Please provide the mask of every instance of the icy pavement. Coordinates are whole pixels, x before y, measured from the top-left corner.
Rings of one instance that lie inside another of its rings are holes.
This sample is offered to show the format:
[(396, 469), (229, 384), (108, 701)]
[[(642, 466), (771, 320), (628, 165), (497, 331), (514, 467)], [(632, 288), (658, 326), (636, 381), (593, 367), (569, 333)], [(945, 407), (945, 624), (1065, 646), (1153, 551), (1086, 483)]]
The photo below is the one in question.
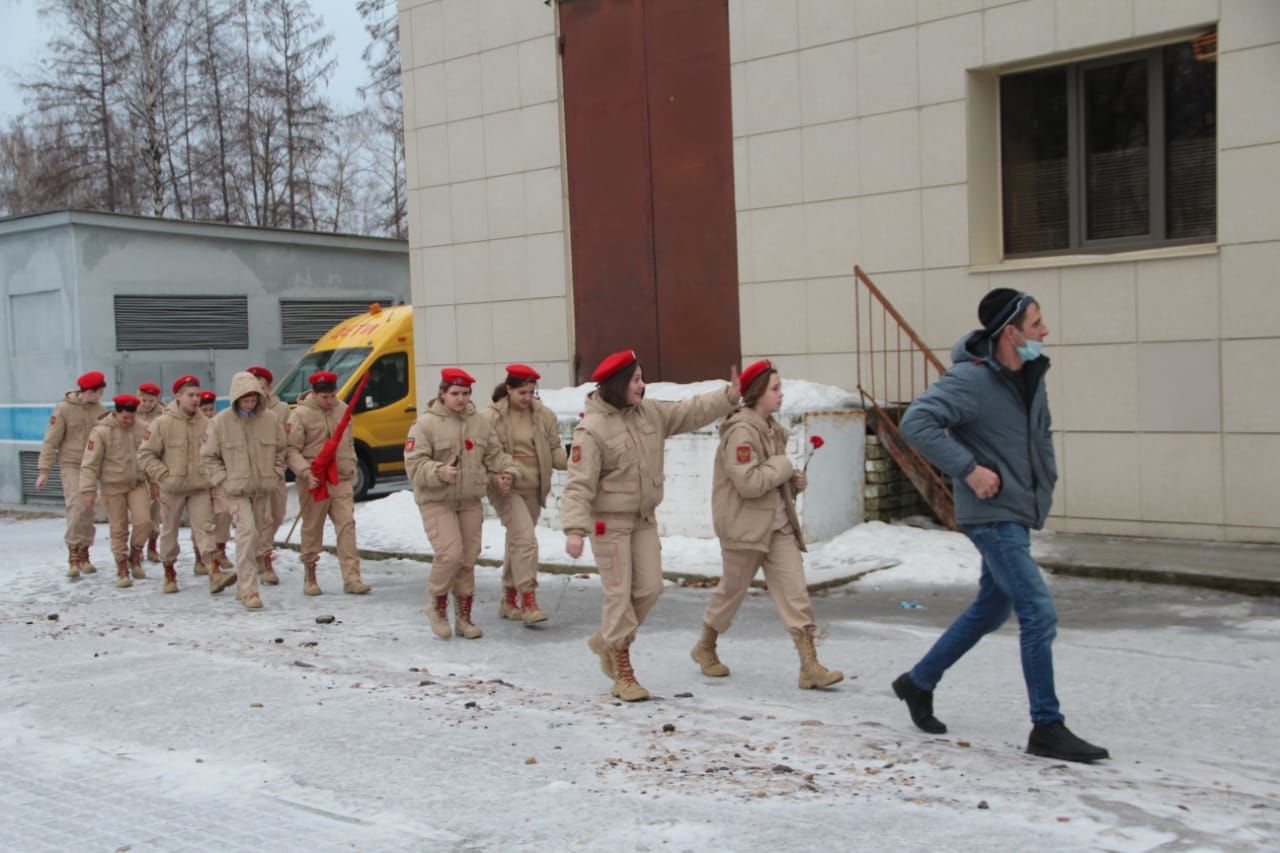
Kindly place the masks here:
[[(583, 641), (598, 619), (599, 587), (595, 578), (544, 576), (539, 598), (553, 621), (534, 629), (496, 619), (497, 571), (479, 570), (479, 641), (434, 641), (422, 614), (426, 565), (409, 560), (365, 563), (372, 595), (303, 597), (296, 554), (284, 553), (281, 587), (264, 589), (265, 611), (248, 613), (227, 592), (216, 598), (180, 563), (181, 594), (163, 596), (157, 576), (117, 591), (108, 570), (74, 583), (62, 577), (61, 521), (0, 520), (6, 566), (0, 574), (0, 850), (782, 850), (1273, 849), (1280, 834), (1280, 749), (1276, 736), (1280, 602), (1199, 591), (1051, 577), (1062, 617), (1056, 659), (1060, 691), (1073, 729), (1111, 749), (1114, 759), (1096, 766), (1066, 765), (1023, 755), (1028, 726), (1012, 625), (989, 638), (954, 670), (937, 695), (938, 712), (952, 731), (937, 739), (916, 731), (887, 687), (967, 602), (968, 586), (887, 584), (888, 572), (816, 600), (826, 665), (845, 670), (847, 681), (826, 692), (796, 690), (794, 653), (765, 595), (751, 595), (720, 648), (731, 678), (703, 679), (687, 657), (709, 591), (670, 587), (633, 650), (636, 669), (656, 700), (636, 705), (616, 704)], [(326, 554), (319, 574), (326, 591), (339, 589), (336, 562)]]

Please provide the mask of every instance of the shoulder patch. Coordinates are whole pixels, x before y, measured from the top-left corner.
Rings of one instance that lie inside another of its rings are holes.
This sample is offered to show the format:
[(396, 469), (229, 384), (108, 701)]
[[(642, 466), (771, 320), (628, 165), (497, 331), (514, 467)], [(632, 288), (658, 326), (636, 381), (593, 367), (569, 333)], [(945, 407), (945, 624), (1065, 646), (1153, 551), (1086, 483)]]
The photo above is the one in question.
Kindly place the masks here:
[(86, 450), (91, 451), (94, 449), (94, 441), (92, 437), (87, 440)]
[(284, 429), (287, 434), (291, 432), (292, 422), (293, 421), (289, 421), (285, 423)]
[(752, 450), (749, 444), (737, 445), (736, 452), (737, 463), (747, 463), (751, 461), (752, 455)]
[(404, 447), (405, 452), (411, 451), (414, 447), (416, 442), (416, 438), (410, 437), (406, 441)]
[(144, 441), (149, 439), (151, 435), (150, 427), (144, 430), (143, 437)]
[(571, 461), (575, 463), (581, 462), (582, 455), (581, 446), (575, 443), (572, 447), (571, 454)]
[(49, 425), (56, 425), (57, 421), (57, 417), (56, 413), (50, 416)]

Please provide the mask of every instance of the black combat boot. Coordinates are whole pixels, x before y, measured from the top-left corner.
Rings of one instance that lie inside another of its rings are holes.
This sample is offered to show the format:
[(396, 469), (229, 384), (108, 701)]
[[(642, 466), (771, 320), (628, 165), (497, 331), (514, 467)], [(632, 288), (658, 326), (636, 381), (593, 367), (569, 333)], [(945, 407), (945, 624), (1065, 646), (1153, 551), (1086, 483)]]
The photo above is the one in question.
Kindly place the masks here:
[(907, 704), (912, 720), (917, 727), (930, 734), (942, 734), (947, 732), (947, 727), (933, 715), (933, 692), (924, 690), (917, 686), (906, 672), (893, 681), (892, 688), (896, 696)]
[(1046, 724), (1035, 724), (1030, 734), (1026, 752), (1034, 755), (1068, 761), (1087, 763), (1111, 757), (1107, 749), (1091, 744), (1072, 733), (1061, 720)]

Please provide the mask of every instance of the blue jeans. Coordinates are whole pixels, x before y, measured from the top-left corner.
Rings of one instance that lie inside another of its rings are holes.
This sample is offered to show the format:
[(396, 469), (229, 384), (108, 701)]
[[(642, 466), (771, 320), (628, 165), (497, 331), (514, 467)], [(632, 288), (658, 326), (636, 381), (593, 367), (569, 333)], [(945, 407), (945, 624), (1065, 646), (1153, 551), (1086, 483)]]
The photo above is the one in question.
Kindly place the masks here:
[(1052, 597), (1039, 568), (1030, 556), (1028, 527), (1011, 522), (964, 525), (965, 532), (977, 548), (982, 558), (981, 575), (978, 596), (965, 612), (951, 625), (909, 673), (911, 680), (921, 688), (932, 692), (947, 670), (987, 634), (999, 628), (1012, 612), (1017, 613), (1020, 629), (1021, 664), (1028, 694), (1032, 723), (1043, 724), (1063, 720), (1055, 690), (1051, 646), (1056, 633), (1057, 616)]

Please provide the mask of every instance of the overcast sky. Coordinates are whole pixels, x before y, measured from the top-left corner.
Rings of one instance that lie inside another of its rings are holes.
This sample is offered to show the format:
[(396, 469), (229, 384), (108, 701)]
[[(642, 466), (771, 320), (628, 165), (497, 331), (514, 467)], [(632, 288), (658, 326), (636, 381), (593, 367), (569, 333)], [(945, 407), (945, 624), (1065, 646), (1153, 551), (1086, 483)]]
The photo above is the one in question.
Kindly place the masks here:
[[(45, 55), (49, 36), (48, 30), (38, 15), (41, 0), (0, 0), (0, 126), (8, 125), (9, 119), (25, 111), (18, 83), (22, 76), (31, 74)], [(354, 109), (360, 104), (356, 88), (367, 80), (367, 72), (360, 55), (367, 43), (367, 35), (356, 9), (356, 0), (311, 0), (310, 6), (323, 20), (323, 27), (335, 35), (334, 50), (338, 64), (330, 83), (330, 98), (339, 109)]]

